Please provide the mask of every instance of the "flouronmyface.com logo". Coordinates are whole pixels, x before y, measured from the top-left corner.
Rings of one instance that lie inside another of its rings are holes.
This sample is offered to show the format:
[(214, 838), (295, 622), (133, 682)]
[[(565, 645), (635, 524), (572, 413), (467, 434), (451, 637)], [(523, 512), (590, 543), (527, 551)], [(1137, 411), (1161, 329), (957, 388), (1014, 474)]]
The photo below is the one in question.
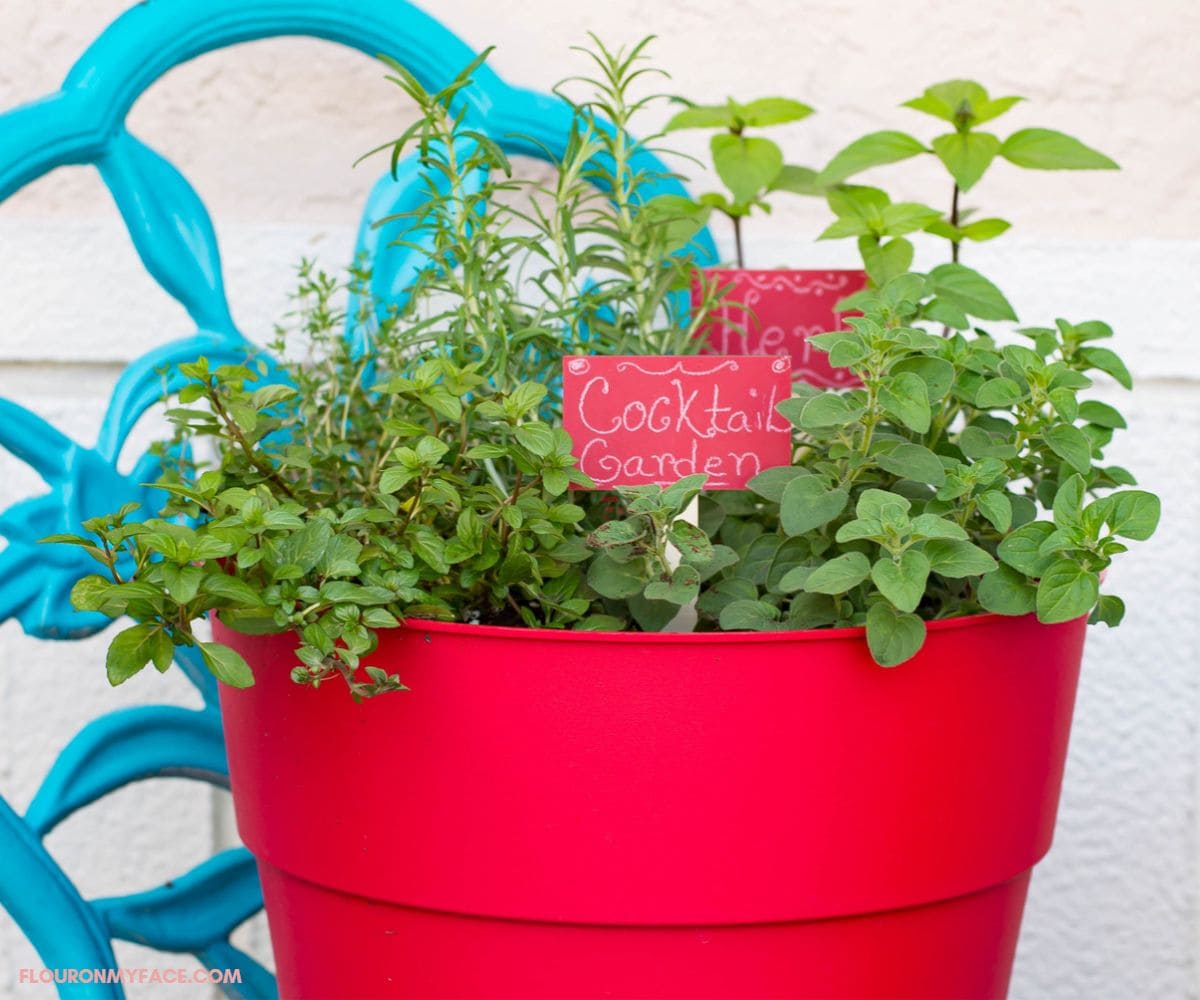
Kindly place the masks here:
[(19, 968), (18, 973), (18, 984), (42, 984), (110, 984), (133, 985), (159, 984), (180, 985), (203, 985), (242, 984), (241, 969), (152, 968), (144, 967), (122, 967), (118, 968), (78, 968), (52, 969)]

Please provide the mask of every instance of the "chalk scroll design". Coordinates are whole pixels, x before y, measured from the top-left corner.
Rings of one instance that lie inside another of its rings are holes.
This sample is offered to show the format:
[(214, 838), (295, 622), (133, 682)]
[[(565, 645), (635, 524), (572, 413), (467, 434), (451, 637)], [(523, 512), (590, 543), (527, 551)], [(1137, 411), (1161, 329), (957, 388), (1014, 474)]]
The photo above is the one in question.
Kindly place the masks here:
[(627, 360), (616, 364), (617, 371), (622, 372), (629, 370), (634, 370), (647, 375), (664, 375), (678, 373), (699, 376), (714, 374), (721, 371), (735, 372), (740, 370), (737, 361), (730, 359), (726, 360), (704, 369), (689, 368), (686, 361), (682, 359), (665, 368), (647, 368), (636, 362)]
[[(244, 361), (257, 350), (237, 327), (227, 299), (215, 227), (202, 200), (177, 166), (126, 131), (125, 120), (134, 102), (169, 69), (212, 50), (272, 36), (304, 35), (399, 59), (431, 91), (441, 90), (476, 53), (417, 6), (396, 0), (146, 0), (121, 15), (82, 55), (56, 93), (0, 115), (0, 201), (59, 166), (91, 164), (109, 189), (145, 269), (186, 311), (196, 330), (155, 348), (132, 363), (117, 380), (94, 447), (74, 440), (29, 410), (0, 399), (0, 445), (40, 474), (48, 490), (0, 512), (0, 533), (9, 543), (0, 555), (0, 621), (15, 618), (30, 635), (50, 639), (75, 639), (107, 627), (107, 618), (74, 612), (67, 599), (72, 584), (94, 569), (87, 557), (37, 544), (48, 533), (79, 530), (80, 520), (117, 509), (130, 500), (158, 506), (141, 484), (156, 477), (158, 459), (143, 455), (129, 476), (116, 468), (134, 425), (168, 386), (181, 385), (178, 365), (204, 355), (217, 364)], [(112, 899), (86, 901), (45, 848), (42, 837), (69, 815), (126, 783), (169, 774), (223, 786), (228, 782), (215, 682), (190, 650), (175, 659), (204, 697), (202, 710), (149, 706), (106, 714), (85, 726), (58, 756), (24, 818), (0, 798), (0, 903), (33, 944), (48, 968), (115, 968), (111, 940), (122, 939), (173, 952), (192, 952), (205, 965), (240, 970), (243, 982), (223, 985), (225, 994), (262, 1000), (277, 995), (270, 972), (228, 943), (231, 929), (262, 907), (253, 858), (241, 848), (216, 856), (161, 888)], [(491, 135), (509, 153), (551, 159), (564, 155), (573, 113), (561, 98), (510, 86), (484, 65), (454, 99), (468, 126)], [(388, 241), (377, 237), (374, 220), (404, 209), (427, 180), (410, 157), (373, 189), (358, 240), (369, 263)], [(383, 310), (403, 299), (420, 269), (421, 219), (407, 232), (388, 229), (386, 236), (418, 245), (388, 257), (372, 287)], [(686, 194), (655, 155), (640, 150), (631, 169), (661, 178), (652, 194)], [(59, 983), (60, 997), (120, 999), (124, 994), (119, 984)], [(694, 241), (703, 264), (716, 259), (712, 239), (705, 229)]]
[(831, 271), (822, 273), (814, 272), (800, 272), (751, 270), (740, 273), (741, 283), (759, 294), (764, 291), (781, 292), (790, 292), (799, 296), (822, 297), (828, 295), (836, 295), (840, 298), (851, 285), (851, 277), (845, 272)]

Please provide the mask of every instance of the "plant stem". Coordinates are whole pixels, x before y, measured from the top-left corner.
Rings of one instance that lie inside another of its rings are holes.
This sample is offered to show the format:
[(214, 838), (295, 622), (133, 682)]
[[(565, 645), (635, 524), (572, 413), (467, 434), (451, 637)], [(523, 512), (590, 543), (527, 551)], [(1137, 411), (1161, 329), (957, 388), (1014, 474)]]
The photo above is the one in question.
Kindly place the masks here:
[[(953, 189), (950, 217), (950, 225), (957, 230), (959, 219), (959, 204), (960, 188), (956, 182)], [(952, 257), (952, 262), (957, 263), (959, 260), (960, 242), (957, 238), (951, 239)]]
[(744, 270), (744, 255), (741, 225), (741, 216), (731, 216), (735, 242), (735, 255), (737, 267)]
[(253, 466), (266, 478), (274, 482), (293, 500), (299, 500), (288, 483), (268, 460), (259, 455), (243, 434), (240, 427), (221, 402), (219, 390), (210, 386), (206, 396), (228, 431)]

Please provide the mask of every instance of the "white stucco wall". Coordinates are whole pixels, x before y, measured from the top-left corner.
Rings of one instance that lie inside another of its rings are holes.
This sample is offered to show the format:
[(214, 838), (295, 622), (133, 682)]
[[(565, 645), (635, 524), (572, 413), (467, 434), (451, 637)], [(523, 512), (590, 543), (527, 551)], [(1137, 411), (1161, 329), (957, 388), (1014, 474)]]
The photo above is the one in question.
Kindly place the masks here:
[[(1190, 305), (1200, 267), (1199, 6), (1180, 0), (979, 3), (974, 0), (665, 0), (655, 5), (636, 0), (459, 0), (436, 11), (475, 47), (497, 43), (493, 66), (512, 81), (543, 88), (582, 65), (566, 51), (590, 29), (619, 42), (652, 32), (671, 88), (699, 99), (784, 94), (813, 103), (820, 115), (779, 132), (794, 161), (819, 164), (848, 139), (872, 128), (927, 128), (922, 117), (895, 106), (931, 82), (970, 73), (998, 92), (1030, 97), (1000, 124), (1057, 126), (1101, 147), (1126, 168), (1121, 174), (1031, 174), (1000, 165), (973, 197), (1017, 224), (1000, 245), (971, 249), (971, 257), (1009, 292), (1023, 320), (1102, 317), (1113, 323), (1140, 386), (1125, 408), (1133, 426), (1112, 452), (1165, 497), (1164, 527), (1116, 568), (1110, 580), (1131, 606), (1125, 626), (1090, 634), (1056, 844), (1034, 878), (1012, 991), (1019, 1000), (1111, 1000), (1197, 997), (1197, 766), (1200, 761), (1200, 686), (1196, 668), (1200, 498), (1200, 361)], [(176, 161), (206, 199), (217, 222), (235, 317), (249, 334), (263, 333), (282, 309), (292, 262), (315, 252), (332, 267), (347, 259), (361, 200), (377, 169), (349, 167), (359, 153), (396, 133), (407, 112), (372, 61), (322, 43), (289, 38), (208, 56), (171, 74), (134, 109), (132, 130)], [(0, 208), (0, 394), (30, 406), (82, 441), (90, 441), (119, 365), (189, 328), (184, 315), (141, 270), (104, 190), (90, 171), (77, 168), (36, 182)], [(114, 692), (103, 683), (103, 638), (70, 645), (35, 644), (10, 623), (0, 628), (0, 791), (24, 807), (57, 749), (87, 719), (123, 704), (195, 701), (182, 678), (144, 675)], [(151, 886), (197, 862), (227, 835), (228, 816), (220, 795), (169, 780), (126, 790), (69, 822), (50, 842), (63, 864), (91, 896)], [(123, 0), (0, 3), (0, 109), (54, 90), (77, 53), (126, 5)], [(824, 217), (819, 206), (795, 199), (749, 229), (753, 259), (762, 264), (850, 263), (846, 247), (812, 244)], [(0, 913), (0, 997), (17, 996), (16, 968), (41, 964)], [(0, 453), (0, 510), (39, 487), (35, 475)], [(904, 196), (939, 199), (933, 173), (914, 176)], [(156, 960), (130, 947), (119, 951), (129, 965)], [(261, 927), (245, 935), (261, 949)], [(133, 996), (182, 994), (142, 989)]]

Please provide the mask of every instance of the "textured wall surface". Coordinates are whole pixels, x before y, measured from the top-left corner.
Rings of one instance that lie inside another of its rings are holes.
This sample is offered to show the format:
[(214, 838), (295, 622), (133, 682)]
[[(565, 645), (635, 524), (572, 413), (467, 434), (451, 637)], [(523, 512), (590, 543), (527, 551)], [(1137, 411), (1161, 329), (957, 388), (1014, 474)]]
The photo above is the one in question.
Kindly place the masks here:
[[(1030, 174), (1000, 165), (971, 198), (1016, 223), (1001, 245), (972, 249), (971, 258), (1006, 288), (1024, 321), (1101, 317), (1113, 323), (1140, 389), (1124, 406), (1132, 427), (1112, 453), (1165, 497), (1164, 527), (1113, 571), (1110, 584), (1131, 606), (1124, 627), (1090, 634), (1055, 848), (1034, 877), (1012, 991), (1019, 1000), (1111, 1000), (1197, 997), (1197, 798), (1200, 600), (1200, 364), (1191, 297), (1200, 268), (1200, 73), (1196, 51), (1200, 6), (1180, 0), (981, 3), (877, 0), (667, 0), (653, 5), (633, 0), (456, 0), (436, 12), (476, 47), (497, 43), (493, 66), (514, 82), (542, 88), (585, 65), (567, 51), (590, 29), (617, 43), (654, 32), (661, 63), (674, 77), (665, 87), (702, 100), (781, 93), (813, 103), (820, 115), (779, 132), (793, 162), (819, 164), (856, 133), (892, 126), (931, 136), (922, 116), (895, 106), (937, 80), (970, 73), (994, 91), (1028, 96), (998, 130), (1041, 124), (1073, 132), (1117, 158), (1123, 174)], [(396, 133), (411, 113), (370, 60), (318, 42), (288, 38), (207, 56), (168, 75), (133, 110), (132, 131), (172, 157), (208, 201), (220, 236), (234, 316), (250, 335), (264, 334), (283, 307), (292, 265), (303, 254), (337, 267), (348, 255), (361, 199), (382, 165), (350, 168), (358, 154)], [(91, 171), (75, 168), (38, 181), (0, 207), (0, 394), (29, 405), (81, 440), (89, 441), (120, 364), (189, 327), (185, 316), (141, 270), (106, 193)], [(144, 675), (114, 692), (103, 683), (103, 639), (66, 645), (35, 644), (10, 623), (0, 628), (0, 788), (20, 807), (26, 803), (56, 751), (84, 720), (118, 705), (195, 698), (181, 678)], [(70, 874), (93, 896), (151, 885), (182, 871), (228, 837), (229, 813), (221, 795), (169, 780), (125, 790), (56, 832), (51, 844)], [(0, 108), (54, 90), (76, 55), (126, 4), (121, 0), (0, 3)], [(813, 244), (824, 218), (821, 206), (795, 200), (749, 228), (752, 261), (761, 264), (851, 264), (846, 247)], [(0, 913), (0, 997), (17, 996), (16, 968), (40, 963)], [(0, 509), (39, 488), (34, 474), (0, 453)], [(898, 168), (897, 196), (943, 199), (936, 174)], [(118, 951), (128, 965), (156, 961), (135, 948)], [(261, 950), (262, 928), (252, 925), (243, 936)], [(183, 995), (143, 988), (133, 996)]]

